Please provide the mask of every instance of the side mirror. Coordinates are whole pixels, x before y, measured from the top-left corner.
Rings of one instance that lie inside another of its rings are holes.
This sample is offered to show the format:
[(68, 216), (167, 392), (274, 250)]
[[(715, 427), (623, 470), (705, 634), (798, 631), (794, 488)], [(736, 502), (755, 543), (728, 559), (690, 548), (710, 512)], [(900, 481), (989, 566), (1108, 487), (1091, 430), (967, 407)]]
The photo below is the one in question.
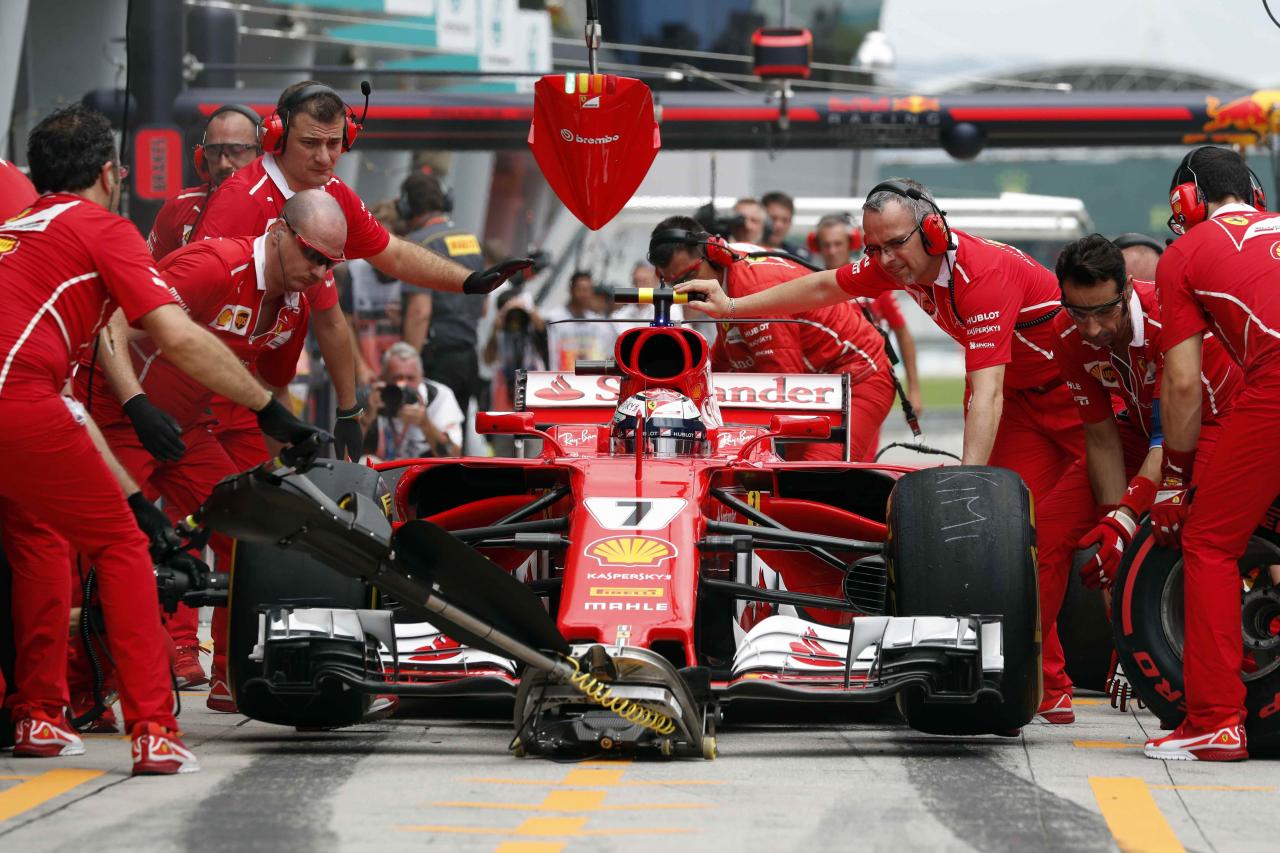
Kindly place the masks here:
[(807, 415), (775, 415), (771, 418), (769, 431), (772, 437), (779, 438), (811, 438), (819, 440), (824, 440), (830, 438), (831, 432), (831, 425), (829, 420), (821, 416)]
[(535, 416), (534, 412), (480, 412), (476, 414), (475, 428), (477, 433), (483, 435), (508, 435), (531, 434), (537, 432)]

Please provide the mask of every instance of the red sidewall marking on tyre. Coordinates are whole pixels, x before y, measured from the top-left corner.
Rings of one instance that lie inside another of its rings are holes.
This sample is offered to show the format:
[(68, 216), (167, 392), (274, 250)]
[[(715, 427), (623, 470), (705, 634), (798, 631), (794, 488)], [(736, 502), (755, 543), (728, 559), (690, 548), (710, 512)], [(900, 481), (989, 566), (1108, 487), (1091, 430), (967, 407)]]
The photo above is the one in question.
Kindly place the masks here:
[(1130, 570), (1126, 577), (1127, 582), (1122, 599), (1121, 615), (1122, 623), (1122, 632), (1126, 637), (1132, 635), (1133, 627), (1131, 610), (1133, 592), (1136, 585), (1137, 574), (1150, 551), (1154, 545), (1154, 538), (1149, 537), (1141, 546), (1130, 565)]

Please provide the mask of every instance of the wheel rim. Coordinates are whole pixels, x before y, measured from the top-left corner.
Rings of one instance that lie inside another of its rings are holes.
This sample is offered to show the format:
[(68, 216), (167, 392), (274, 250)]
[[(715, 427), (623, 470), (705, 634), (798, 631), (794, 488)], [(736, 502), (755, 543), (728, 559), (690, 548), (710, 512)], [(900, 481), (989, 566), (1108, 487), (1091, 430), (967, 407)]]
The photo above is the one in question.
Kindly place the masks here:
[[(1280, 636), (1271, 630), (1280, 618), (1280, 587), (1273, 582), (1268, 568), (1273, 564), (1280, 564), (1280, 549), (1265, 540), (1253, 536), (1238, 563), (1241, 581), (1242, 629), (1246, 667), (1241, 672), (1241, 678), (1246, 683), (1265, 677), (1280, 668)], [(1160, 617), (1165, 637), (1180, 662), (1183, 658), (1185, 610), (1183, 560), (1179, 558), (1166, 578), (1161, 594)]]

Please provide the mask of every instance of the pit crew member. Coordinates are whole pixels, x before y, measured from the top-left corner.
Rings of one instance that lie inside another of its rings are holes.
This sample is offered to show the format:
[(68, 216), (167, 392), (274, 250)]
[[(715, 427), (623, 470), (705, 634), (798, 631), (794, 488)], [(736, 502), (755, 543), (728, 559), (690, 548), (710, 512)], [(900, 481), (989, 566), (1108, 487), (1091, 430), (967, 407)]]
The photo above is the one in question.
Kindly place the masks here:
[(0, 245), (8, 246), (0, 263), (0, 286), (7, 295), (7, 308), (0, 320), (0, 414), (7, 426), (0, 434), (0, 537), (13, 569), (13, 620), (18, 647), (10, 709), (15, 720), (15, 755), (49, 756), (80, 753), (84, 746), (64, 721), (67, 693), (65, 670), (70, 587), (68, 542), (97, 566), (109, 648), (119, 670), (121, 701), (133, 741), (134, 773), (170, 773), (198, 770), (196, 757), (181, 743), (172, 712), (167, 652), (163, 644), (148, 544), (75, 406), (60, 395), (75, 361), (119, 305), (129, 322), (145, 328), (181, 369), (255, 411), (263, 429), (285, 441), (302, 440), (319, 432), (283, 409), (213, 336), (191, 323), (154, 267), (143, 240), (130, 223), (115, 215), (123, 176), (109, 123), (102, 115), (77, 104), (50, 114), (33, 129), (28, 142), (28, 160), (40, 197), (25, 215), (0, 226)]
[[(1239, 155), (1227, 149), (1204, 147), (1190, 151), (1176, 169), (1171, 184), (1171, 230), (1182, 235), (1165, 251), (1157, 269), (1157, 292), (1163, 323), (1161, 345), (1165, 359), (1161, 391), (1164, 454), (1151, 517), (1156, 542), (1168, 546), (1182, 543), (1187, 614), (1183, 659), (1187, 714), (1175, 732), (1146, 742), (1145, 755), (1161, 759), (1242, 760), (1249, 757), (1243, 723), (1245, 690), (1240, 674), (1243, 657), (1240, 578), (1236, 561), (1280, 486), (1280, 267), (1276, 258), (1280, 216), (1267, 212), (1260, 184)], [(1243, 368), (1243, 386), (1202, 470), (1197, 450), (1201, 436), (1201, 367), (1209, 331)]]
[(1142, 233), (1128, 232), (1116, 236), (1112, 241), (1123, 251), (1127, 274), (1136, 280), (1154, 282), (1157, 265), (1166, 246), (1154, 238)]
[[(1126, 274), (1125, 256), (1117, 245), (1095, 233), (1064, 247), (1056, 266), (1064, 311), (1053, 320), (1055, 360), (1084, 421), (1086, 461), (1072, 466), (1036, 516), (1038, 533), (1056, 546), (1040, 551), (1045, 698), (1040, 716), (1049, 723), (1073, 722), (1072, 689), (1057, 632), (1057, 618), (1066, 588), (1074, 550), (1091, 549), (1096, 553), (1081, 569), (1083, 582), (1090, 588), (1109, 587), (1125, 550), (1154, 499), (1162, 454), (1159, 388), (1162, 362), (1160, 351), (1162, 325), (1153, 282), (1138, 281)], [(1201, 453), (1206, 455), (1241, 384), (1241, 372), (1215, 339), (1206, 340), (1200, 379), (1202, 431)]]
[[(305, 338), (309, 313), (301, 293), (321, 282), (338, 260), (346, 237), (346, 219), (335, 199), (313, 189), (294, 195), (265, 234), (256, 239), (226, 238), (190, 244), (162, 260), (159, 270), (193, 320), (213, 333), (272, 387), (289, 383)], [(213, 393), (186, 375), (149, 340), (140, 340), (112, 355), (101, 353), (96, 361), (86, 356), (76, 377), (77, 398), (94, 401), (93, 413), (115, 455), (151, 497), (162, 496), (175, 519), (193, 512), (221, 479), (257, 462), (233, 457), (213, 434), (207, 412)], [(214, 610), (212, 683), (207, 701), (211, 709), (230, 712), (236, 709), (226, 681), (225, 607)], [(170, 418), (185, 439), (186, 451), (178, 458), (156, 458), (147, 445), (148, 423), (158, 418)], [(203, 676), (192, 635), (190, 646), (179, 642), (174, 667), (179, 679)], [(231, 550), (229, 540), (217, 534), (211, 538), (217, 568), (229, 571)]]
[[(848, 374), (854, 387), (848, 424), (852, 459), (864, 458), (894, 400), (895, 391), (881, 336), (852, 304), (839, 303), (795, 313), (801, 324), (764, 321), (746, 324), (732, 322), (739, 317), (759, 317), (770, 312), (738, 307), (761, 294), (770, 294), (786, 282), (806, 278), (804, 266), (786, 258), (752, 255), (766, 250), (746, 243), (727, 243), (705, 232), (695, 219), (677, 215), (661, 221), (651, 234), (648, 256), (662, 282), (672, 286), (695, 279), (714, 284), (726, 307), (712, 354), (713, 369), (739, 372)], [(836, 443), (810, 443), (788, 449), (788, 459), (833, 460), (842, 458), (842, 450)]]
[(839, 304), (853, 297), (874, 297), (884, 292), (902, 288), (952, 337), (965, 348), (968, 395), (962, 456), (964, 464), (987, 464), (1009, 468), (1019, 474), (1039, 502), (1083, 451), (1079, 416), (1053, 361), (1051, 320), (1059, 310), (1059, 294), (1053, 274), (1017, 249), (951, 229), (927, 190), (914, 180), (894, 179), (874, 186), (864, 205), (865, 254), (860, 261), (838, 269), (814, 273), (732, 301), (716, 280), (690, 281), (678, 290), (702, 292), (708, 301), (689, 305), (717, 317), (793, 313)]
[[(312, 80), (291, 85), (281, 93), (276, 111), (264, 120), (263, 155), (228, 179), (209, 200), (209, 207), (193, 238), (258, 236), (277, 218), (284, 203), (301, 189), (318, 188), (334, 196), (346, 213), (348, 229), (343, 257), (366, 259), (384, 274), (407, 283), (463, 293), (487, 293), (525, 266), (513, 260), (478, 273), (416, 244), (391, 235), (350, 188), (333, 174), (342, 155), (354, 144), (362, 126), (334, 89)], [(337, 392), (338, 406), (334, 431), (339, 457), (359, 458), (362, 439), (358, 421), (362, 409), (356, 402), (354, 349), (351, 332), (338, 304), (331, 276), (307, 296), (313, 315), (313, 329)], [(214, 409), (221, 441), (231, 447), (233, 458), (258, 451), (261, 441), (248, 414), (219, 402)]]
[(34, 187), (26, 176), (18, 167), (9, 161), (0, 158), (0, 222), (15, 216), (33, 203), (38, 195)]
[[(907, 381), (906, 394), (914, 412), (919, 416), (923, 409), (918, 373), (915, 341), (898, 304), (894, 291), (886, 291), (873, 298), (858, 298), (857, 302), (871, 321), (880, 328), (893, 334)], [(853, 252), (862, 246), (862, 233), (844, 215), (826, 215), (820, 219), (810, 237), (809, 242), (812, 253), (820, 257), (824, 268), (828, 270), (837, 270), (853, 261)], [(878, 443), (878, 434), (871, 447), (872, 458)]]
[(262, 153), (260, 138), (261, 117), (250, 107), (233, 103), (220, 106), (208, 118), (202, 140), (194, 149), (194, 164), (203, 183), (183, 189), (163, 205), (157, 215), (147, 240), (152, 256), (158, 261), (188, 242), (205, 208), (208, 195), (238, 170), (251, 162)]

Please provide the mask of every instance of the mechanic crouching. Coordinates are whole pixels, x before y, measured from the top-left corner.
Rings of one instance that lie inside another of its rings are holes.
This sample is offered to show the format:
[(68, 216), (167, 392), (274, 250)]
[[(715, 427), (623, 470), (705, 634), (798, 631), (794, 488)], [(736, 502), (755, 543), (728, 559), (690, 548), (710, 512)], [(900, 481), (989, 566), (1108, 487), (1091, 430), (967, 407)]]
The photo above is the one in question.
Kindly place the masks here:
[(96, 565), (109, 648), (118, 670), (121, 702), (131, 735), (134, 774), (168, 774), (198, 770), (198, 761), (181, 741), (172, 711), (168, 656), (158, 613), (156, 585), (146, 539), (77, 409), (60, 396), (76, 360), (119, 306), (130, 324), (145, 329), (179, 367), (218, 392), (256, 411), (263, 428), (283, 441), (300, 441), (318, 432), (285, 411), (217, 340), (189, 320), (153, 264), (142, 237), (127, 220), (115, 215), (124, 174), (106, 118), (78, 104), (50, 114), (33, 129), (27, 146), (35, 187), (44, 194), (23, 216), (0, 225), (0, 287), (6, 295), (7, 309), (0, 318), (0, 416), (7, 426), (0, 433), (0, 536), (13, 570), (13, 618), (17, 650), (10, 710), (15, 721), (15, 757), (50, 757), (83, 753), (83, 743), (67, 724), (66, 652), (71, 590), (68, 543)]

